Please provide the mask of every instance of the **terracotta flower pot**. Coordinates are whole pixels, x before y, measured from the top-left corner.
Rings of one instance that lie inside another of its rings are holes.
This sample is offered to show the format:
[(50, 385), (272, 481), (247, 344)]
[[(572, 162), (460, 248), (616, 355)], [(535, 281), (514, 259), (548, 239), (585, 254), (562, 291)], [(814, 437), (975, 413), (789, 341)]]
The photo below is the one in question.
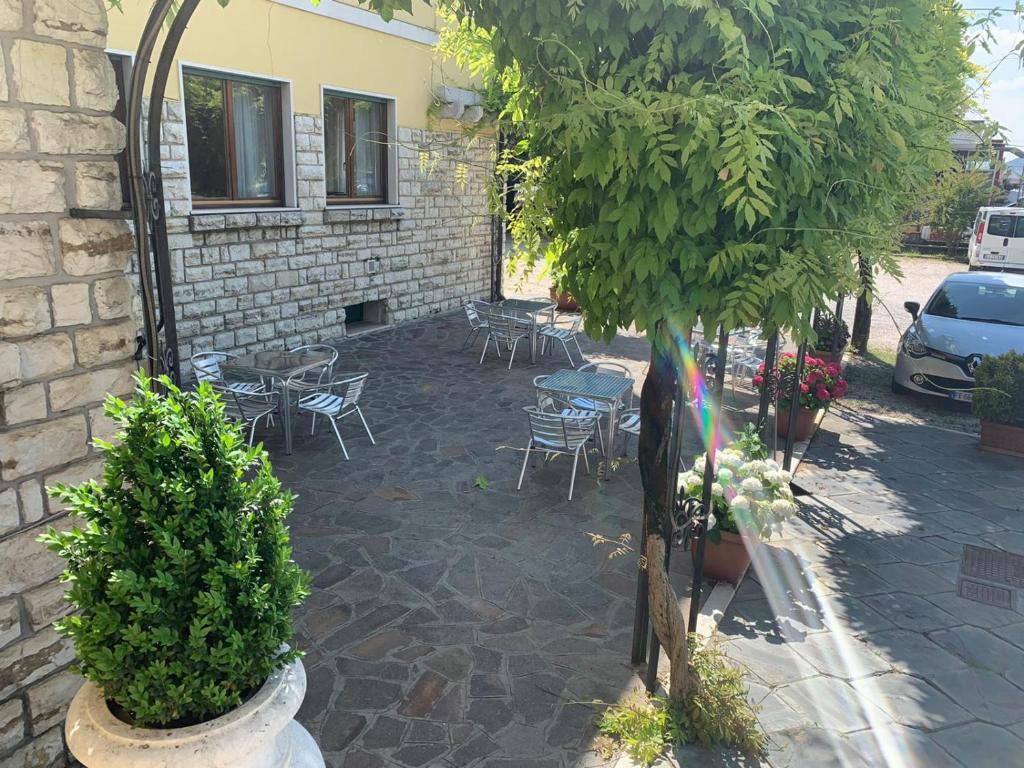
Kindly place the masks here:
[(837, 352), (834, 357), (830, 349), (824, 350), (813, 350), (812, 355), (827, 364), (833, 362), (841, 364), (845, 353), (845, 347)]
[(981, 420), (980, 446), (982, 450), (1024, 458), (1024, 428), (1011, 425)]
[(324, 768), (324, 760), (311, 735), (293, 718), (302, 702), (306, 687), (306, 676), (301, 662), (297, 661), (273, 674), (259, 690), (239, 707), (213, 720), (191, 726), (167, 729), (133, 727), (113, 715), (99, 687), (87, 681), (74, 697), (67, 715), (65, 730), (68, 746), (76, 758), (88, 768), (165, 768), (170, 765), (193, 768)]
[[(705, 549), (703, 571), (705, 577), (734, 584), (740, 581), (751, 561), (753, 551), (761, 544), (757, 537), (744, 537), (738, 534), (722, 531), (720, 542), (716, 544), (708, 540)], [(695, 557), (696, 541), (691, 543), (691, 550)]]
[[(801, 442), (809, 438), (814, 428), (817, 411), (809, 408), (800, 407), (797, 414), (795, 442)], [(784, 438), (788, 436), (790, 412), (789, 408), (781, 408), (777, 409), (777, 421), (776, 425), (777, 435)]]
[(559, 292), (556, 287), (552, 286), (549, 290), (549, 294), (552, 301), (556, 302), (558, 311), (567, 312), (576, 312), (579, 308), (578, 304), (574, 298), (569, 294), (565, 292)]

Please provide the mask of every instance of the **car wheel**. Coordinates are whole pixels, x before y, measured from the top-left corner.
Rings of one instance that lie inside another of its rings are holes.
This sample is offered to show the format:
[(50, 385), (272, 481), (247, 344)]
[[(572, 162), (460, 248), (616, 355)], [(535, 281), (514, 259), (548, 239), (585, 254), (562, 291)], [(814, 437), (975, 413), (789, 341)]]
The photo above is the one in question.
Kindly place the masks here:
[(908, 395), (913, 394), (913, 391), (906, 387), (897, 383), (894, 374), (891, 379), (891, 389), (894, 394), (901, 395)]

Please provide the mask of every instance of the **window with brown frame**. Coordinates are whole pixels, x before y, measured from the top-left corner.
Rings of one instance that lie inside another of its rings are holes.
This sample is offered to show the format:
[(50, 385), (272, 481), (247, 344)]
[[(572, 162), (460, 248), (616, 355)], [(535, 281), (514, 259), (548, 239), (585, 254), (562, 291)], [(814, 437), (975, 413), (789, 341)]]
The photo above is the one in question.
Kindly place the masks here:
[(184, 73), (184, 90), (189, 166), (193, 206), (200, 207), (276, 206), (284, 203), (284, 182), (281, 86), (277, 83), (186, 69)]
[(325, 159), (327, 200), (329, 204), (358, 204), (387, 201), (388, 152), (389, 146), (387, 102), (383, 100), (325, 92), (324, 99)]

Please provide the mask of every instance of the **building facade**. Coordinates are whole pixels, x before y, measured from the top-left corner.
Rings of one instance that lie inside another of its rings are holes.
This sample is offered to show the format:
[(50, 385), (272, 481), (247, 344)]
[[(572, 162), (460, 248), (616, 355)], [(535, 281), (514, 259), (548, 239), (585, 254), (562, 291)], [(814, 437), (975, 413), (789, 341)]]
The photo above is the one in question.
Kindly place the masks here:
[[(486, 212), (486, 183), (494, 163), (488, 138), (471, 138), (458, 123), (430, 118), (438, 87), (460, 84), (432, 59), (437, 22), (426, 7), (389, 25), (361, 9), (331, 0), (233, 0), (227, 9), (204, 1), (189, 27), (163, 104), (162, 157), (181, 356), (209, 348), (236, 352), (309, 343), (457, 307), (463, 297), (486, 295), (491, 288), (490, 227)], [(98, 475), (102, 464), (91, 440), (113, 435), (101, 409), (104, 396), (131, 392), (140, 319), (124, 173), (124, 88), (149, 2), (125, 2), (123, 16), (102, 0), (0, 0), (0, 766), (16, 768), (66, 765), (63, 714), (82, 680), (70, 670), (74, 649), (51, 625), (67, 612), (59, 560), (37, 541), (47, 526), (71, 526), (65, 511), (45, 490), (57, 482), (74, 484)]]
[[(316, 6), (306, 0), (234, 0), (226, 7), (202, 2), (185, 33), (166, 92), (161, 148), (180, 352), (186, 370), (189, 355), (211, 349), (239, 353), (336, 339), (354, 332), (456, 308), (467, 297), (488, 296), (491, 285), (491, 226), (487, 212), (487, 183), (493, 168), (493, 143), (483, 131), (468, 132), (456, 121), (432, 118), (439, 90), (464, 82), (435, 59), (438, 20), (427, 5), (389, 23), (357, 5), (327, 0)], [(108, 45), (118, 82), (126, 82), (148, 5), (125, 3), (125, 14), (111, 13)]]

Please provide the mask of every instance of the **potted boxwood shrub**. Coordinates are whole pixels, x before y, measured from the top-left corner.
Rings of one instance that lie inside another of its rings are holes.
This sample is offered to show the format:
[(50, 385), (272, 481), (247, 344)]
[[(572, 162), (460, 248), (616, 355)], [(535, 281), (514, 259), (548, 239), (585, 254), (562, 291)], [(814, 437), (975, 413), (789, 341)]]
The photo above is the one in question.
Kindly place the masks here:
[[(767, 451), (752, 427), (748, 426), (742, 437), (729, 447), (717, 452), (714, 481), (712, 487), (712, 507), (703, 570), (708, 577), (735, 584), (741, 579), (749, 564), (753, 553), (763, 540), (769, 538), (796, 510), (790, 485), (793, 476), (773, 460), (766, 458)], [(706, 453), (695, 458), (693, 469), (680, 477), (683, 496), (701, 498)]]
[[(849, 385), (842, 376), (839, 363), (827, 363), (819, 358), (806, 355), (801, 381), (795, 440), (799, 442), (808, 439), (814, 427), (818, 411), (827, 409), (834, 401), (844, 397)], [(796, 354), (785, 353), (780, 356), (778, 364), (773, 373), (777, 399), (776, 416), (776, 430), (779, 437), (787, 437), (789, 428), (790, 400), (797, 364)], [(759, 391), (765, 384), (765, 371), (762, 363), (753, 379), (753, 384)]]
[(826, 363), (832, 362), (841, 363), (846, 348), (850, 338), (848, 325), (843, 319), (827, 312), (820, 312), (814, 320), (813, 328), (816, 335), (816, 341), (814, 345), (814, 356)]
[(285, 519), (293, 508), (293, 496), (281, 487), (261, 446), (249, 448), (239, 426), (225, 419), (222, 403), (207, 383), (194, 393), (183, 393), (164, 378), (160, 394), (141, 376), (135, 397), (129, 404), (109, 397), (104, 410), (120, 427), (116, 444), (96, 441), (106, 460), (102, 480), (49, 489), (83, 524), (64, 533), (51, 528), (41, 539), (67, 562), (63, 580), (70, 583), (68, 598), (77, 611), (57, 624), (57, 630), (74, 640), (80, 672), (88, 679), (71, 704), (65, 728), (70, 751), (88, 768), (145, 768), (172, 765), (218, 768), (230, 766), (321, 767), (325, 764), (313, 739), (294, 719), (307, 685), (298, 652), (287, 647), (293, 633), (291, 612), (308, 594), (308, 576), (293, 561)]
[(981, 422), (980, 447), (984, 450), (1024, 457), (1024, 354), (1012, 351), (996, 357), (986, 356), (976, 370), (972, 410)]

